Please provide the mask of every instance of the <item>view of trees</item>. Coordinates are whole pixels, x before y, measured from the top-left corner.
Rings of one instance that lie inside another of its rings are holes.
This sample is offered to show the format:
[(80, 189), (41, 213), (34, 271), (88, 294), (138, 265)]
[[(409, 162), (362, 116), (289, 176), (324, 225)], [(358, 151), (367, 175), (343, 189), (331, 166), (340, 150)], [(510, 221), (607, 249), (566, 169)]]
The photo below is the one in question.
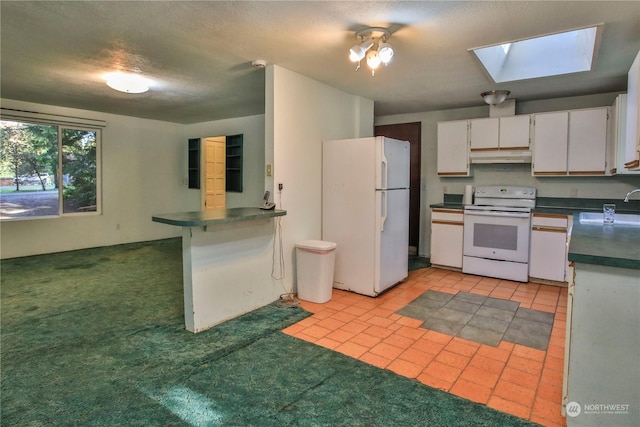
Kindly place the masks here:
[[(22, 193), (26, 196), (32, 195), (35, 200), (37, 190), (50, 193), (49, 204), (54, 202), (57, 214), (96, 210), (98, 178), (97, 169), (97, 131), (72, 128), (55, 125), (48, 125), (2, 120), (0, 124), (0, 175), (4, 178), (3, 195), (9, 194), (6, 189), (7, 178), (11, 176), (14, 193)], [(24, 203), (24, 209), (13, 209), (26, 212), (23, 216), (29, 216), (28, 203)], [(59, 195), (62, 195), (63, 205), (59, 207)]]
[(46, 173), (55, 176), (57, 171), (58, 159), (57, 126), (29, 124), (19, 122), (1, 121), (0, 126), (1, 135), (0, 156), (2, 163), (2, 171), (11, 170), (17, 192), (20, 188), (25, 176), (33, 177), (40, 182), (43, 191), (46, 190), (42, 175)]

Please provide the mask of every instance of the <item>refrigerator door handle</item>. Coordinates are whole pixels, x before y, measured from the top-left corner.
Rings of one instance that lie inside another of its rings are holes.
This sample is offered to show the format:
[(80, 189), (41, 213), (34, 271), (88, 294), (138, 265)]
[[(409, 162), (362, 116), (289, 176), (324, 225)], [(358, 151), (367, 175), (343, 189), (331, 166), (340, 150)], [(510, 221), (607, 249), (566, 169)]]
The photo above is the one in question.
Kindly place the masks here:
[(381, 189), (387, 189), (388, 183), (388, 163), (386, 158), (382, 152), (381, 159)]
[(384, 230), (384, 226), (386, 222), (387, 218), (387, 196), (386, 191), (381, 191), (381, 227), (380, 231), (383, 232)]

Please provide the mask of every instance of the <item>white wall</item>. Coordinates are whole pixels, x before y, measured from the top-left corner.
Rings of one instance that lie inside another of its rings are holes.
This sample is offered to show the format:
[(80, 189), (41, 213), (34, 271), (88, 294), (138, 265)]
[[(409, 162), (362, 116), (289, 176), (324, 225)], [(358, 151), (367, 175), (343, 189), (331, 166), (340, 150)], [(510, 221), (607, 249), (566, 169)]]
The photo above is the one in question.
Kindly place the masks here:
[(267, 189), (277, 188), (277, 183), (282, 183), (284, 188), (281, 194), (275, 193), (278, 207), (288, 212), (281, 220), (285, 268), (284, 289), (291, 292), (295, 277), (295, 243), (302, 240), (321, 239), (322, 140), (373, 136), (373, 102), (344, 92), (277, 66), (268, 66), (266, 72), (266, 155), (266, 163), (273, 162), (273, 178), (267, 178), (265, 184)]
[(179, 236), (179, 229), (152, 222), (151, 218), (153, 214), (183, 211), (187, 196), (181, 179), (186, 161), (186, 150), (182, 135), (183, 126), (177, 124), (81, 110), (2, 99), (2, 107), (104, 120), (108, 124), (102, 131), (102, 215), (92, 215), (43, 219), (2, 221), (0, 225), (1, 235), (1, 257), (6, 258), (63, 251)]
[[(640, 176), (586, 177), (532, 177), (530, 164), (480, 165), (476, 164), (472, 165), (472, 177), (457, 178), (449, 177), (438, 177), (437, 172), (436, 152), (437, 144), (437, 123), (441, 121), (489, 117), (489, 106), (467, 108), (400, 115), (375, 117), (375, 125), (415, 122), (421, 122), (421, 130), (422, 146), (420, 236), (419, 255), (430, 256), (430, 224), (431, 218), (429, 205), (443, 202), (444, 193), (453, 194), (462, 194), (466, 184), (479, 185), (497, 185), (506, 184), (536, 187), (540, 197), (570, 197), (576, 191), (579, 198), (605, 198), (618, 197), (622, 200), (627, 192), (634, 188), (640, 187)], [(516, 102), (516, 114), (530, 114), (540, 112), (606, 106), (611, 106), (614, 102), (617, 92), (585, 96), (524, 102)]]
[[(265, 115), (259, 115), (185, 125), (184, 136), (185, 145), (188, 138), (205, 138), (203, 137), (243, 134), (243, 193), (230, 192), (226, 193), (226, 204), (228, 208), (251, 206), (256, 206), (261, 202), (264, 191), (265, 146)], [(187, 189), (190, 210), (199, 210), (200, 196), (200, 190)], [(186, 180), (186, 166), (183, 176)]]
[(28, 220), (0, 221), (0, 258), (8, 258), (175, 237), (181, 236), (181, 228), (153, 222), (150, 218), (155, 214), (200, 210), (200, 191), (187, 189), (187, 138), (213, 135), (244, 134), (245, 189), (244, 193), (228, 193), (228, 206), (255, 206), (261, 201), (264, 188), (264, 115), (187, 125), (74, 109), (2, 99), (2, 107), (104, 120), (108, 123), (102, 132), (102, 215), (94, 215)]

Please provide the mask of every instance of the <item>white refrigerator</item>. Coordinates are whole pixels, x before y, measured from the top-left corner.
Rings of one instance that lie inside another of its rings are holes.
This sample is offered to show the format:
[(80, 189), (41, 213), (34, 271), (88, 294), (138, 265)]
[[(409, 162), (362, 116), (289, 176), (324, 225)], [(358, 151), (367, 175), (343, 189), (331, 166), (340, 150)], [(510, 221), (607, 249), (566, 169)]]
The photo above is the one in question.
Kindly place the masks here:
[(410, 162), (409, 143), (384, 137), (371, 137), (357, 139), (324, 141), (323, 146), (322, 239), (337, 243), (335, 259), (334, 287), (370, 296), (375, 296), (406, 278), (408, 274), (409, 173)]

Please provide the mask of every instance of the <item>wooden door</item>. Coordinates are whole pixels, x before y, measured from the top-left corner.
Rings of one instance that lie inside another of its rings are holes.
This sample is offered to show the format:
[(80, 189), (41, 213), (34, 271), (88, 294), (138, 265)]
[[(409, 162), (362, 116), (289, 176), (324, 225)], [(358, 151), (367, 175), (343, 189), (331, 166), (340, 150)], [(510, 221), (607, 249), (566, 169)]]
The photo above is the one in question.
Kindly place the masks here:
[(204, 209), (207, 210), (221, 208), (225, 208), (225, 191), (226, 187), (225, 182), (226, 168), (226, 137), (210, 137), (204, 138), (204, 182), (205, 182), (203, 195)]
[(395, 139), (408, 141), (410, 144), (410, 169), (409, 234), (409, 254), (416, 254), (419, 246), (420, 202), (421, 164), (421, 122), (412, 123), (385, 125), (375, 126), (375, 136), (384, 136)]

